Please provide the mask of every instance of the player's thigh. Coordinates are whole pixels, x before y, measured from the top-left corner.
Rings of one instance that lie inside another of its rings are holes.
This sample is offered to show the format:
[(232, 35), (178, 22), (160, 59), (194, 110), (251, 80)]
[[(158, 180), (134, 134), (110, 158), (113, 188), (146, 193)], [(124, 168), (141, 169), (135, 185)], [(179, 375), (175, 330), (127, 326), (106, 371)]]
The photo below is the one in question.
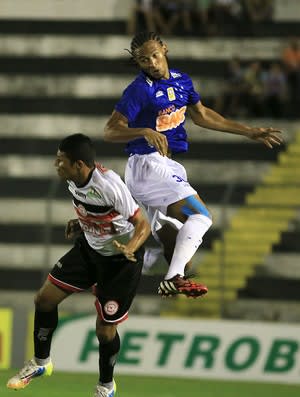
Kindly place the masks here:
[(132, 302), (136, 294), (141, 275), (144, 250), (140, 248), (135, 254), (137, 262), (131, 262), (123, 255), (117, 255), (104, 258), (102, 262), (98, 267), (97, 284), (97, 298), (95, 303), (100, 319), (109, 324), (116, 324), (126, 319)]
[(188, 182), (186, 172), (183, 166), (179, 163), (171, 159), (162, 156), (157, 153), (153, 153), (143, 156), (134, 156), (128, 159), (125, 176), (126, 183), (133, 196), (146, 207), (157, 209), (164, 213), (168, 205), (176, 202), (186, 197), (197, 193)]
[(183, 199), (169, 205), (167, 209), (167, 215), (175, 218), (179, 220), (184, 223), (187, 219), (189, 215), (194, 214), (203, 214), (209, 217), (209, 214), (205, 204), (198, 194), (187, 197)]
[(62, 257), (59, 260), (48, 275), (48, 279), (55, 285), (66, 292), (72, 293), (73, 292), (81, 292), (91, 287), (96, 281), (96, 273), (93, 265), (91, 264), (94, 259), (94, 255), (99, 256), (88, 244), (83, 235), (76, 240), (76, 241), (73, 247)]
[(70, 293), (63, 290), (59, 288), (52, 283), (47, 279), (37, 293), (35, 297), (35, 304), (38, 309), (48, 311), (46, 310), (51, 310), (66, 298), (66, 297), (70, 295)]

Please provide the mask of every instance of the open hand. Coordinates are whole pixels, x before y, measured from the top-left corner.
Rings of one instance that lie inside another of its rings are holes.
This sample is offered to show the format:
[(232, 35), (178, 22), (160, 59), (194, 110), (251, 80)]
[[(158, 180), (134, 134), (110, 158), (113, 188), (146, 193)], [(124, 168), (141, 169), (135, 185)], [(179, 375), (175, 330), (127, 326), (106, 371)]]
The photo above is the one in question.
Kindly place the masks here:
[(154, 130), (150, 130), (152, 131), (148, 134), (144, 136), (147, 141), (150, 144), (148, 145), (154, 146), (157, 150), (162, 156), (166, 156), (168, 152), (168, 143), (167, 138), (165, 135)]
[(137, 261), (134, 255), (134, 252), (133, 252), (127, 248), (127, 246), (118, 242), (117, 240), (114, 240), (113, 243), (116, 248), (129, 260), (133, 262), (135, 262)]
[(77, 235), (81, 232), (81, 228), (78, 219), (72, 219), (68, 221), (68, 222), (65, 229), (65, 238), (69, 240), (73, 239)]
[(281, 130), (270, 127), (266, 128), (253, 128), (250, 130), (249, 137), (251, 139), (261, 142), (267, 146), (267, 147), (272, 148), (275, 146), (281, 145), (284, 141), (282, 137), (281, 136), (282, 131)]

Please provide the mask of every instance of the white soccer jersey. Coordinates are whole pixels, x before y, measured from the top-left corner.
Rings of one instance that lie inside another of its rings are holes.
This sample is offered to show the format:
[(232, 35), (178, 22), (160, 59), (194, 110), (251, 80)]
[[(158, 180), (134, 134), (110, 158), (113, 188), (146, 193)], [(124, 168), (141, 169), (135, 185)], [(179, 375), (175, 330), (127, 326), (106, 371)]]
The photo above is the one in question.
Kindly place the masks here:
[(113, 240), (118, 240), (121, 244), (126, 244), (132, 236), (135, 227), (128, 220), (136, 215), (139, 209), (125, 184), (115, 172), (107, 169), (98, 164), (85, 186), (81, 187), (77, 187), (74, 182), (68, 181), (70, 191), (73, 197), (73, 204), (82, 229), (90, 246), (102, 255), (107, 256), (115, 255), (120, 253), (113, 245)]

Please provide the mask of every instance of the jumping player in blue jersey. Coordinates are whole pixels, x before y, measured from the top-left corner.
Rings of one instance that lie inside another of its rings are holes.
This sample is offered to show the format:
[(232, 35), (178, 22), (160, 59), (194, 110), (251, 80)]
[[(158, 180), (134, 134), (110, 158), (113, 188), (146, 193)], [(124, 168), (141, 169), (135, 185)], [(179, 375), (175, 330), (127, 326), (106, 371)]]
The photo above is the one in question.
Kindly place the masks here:
[(158, 238), (164, 250), (164, 254), (169, 264), (169, 269), (158, 289), (159, 295), (170, 296), (178, 294), (195, 297), (201, 296), (207, 292), (207, 286), (192, 281), (185, 277), (185, 267), (191, 260), (202, 241), (203, 236), (212, 224), (211, 216), (200, 197), (188, 182), (186, 172), (182, 165), (170, 158), (172, 154), (188, 151), (187, 134), (184, 127), (185, 118), (187, 112), (195, 124), (201, 127), (241, 135), (264, 144), (269, 148), (282, 144), (281, 131), (273, 128), (255, 128), (226, 119), (211, 109), (203, 105), (198, 94), (194, 89), (191, 78), (183, 72), (169, 68), (167, 56), (168, 50), (167, 46), (155, 32), (144, 32), (136, 35), (132, 40), (130, 52), (132, 59), (140, 69), (139, 75), (125, 90), (106, 125), (104, 139), (113, 142), (127, 142), (126, 150), (129, 156), (125, 174), (125, 181), (133, 197), (145, 207), (151, 221), (153, 235)]

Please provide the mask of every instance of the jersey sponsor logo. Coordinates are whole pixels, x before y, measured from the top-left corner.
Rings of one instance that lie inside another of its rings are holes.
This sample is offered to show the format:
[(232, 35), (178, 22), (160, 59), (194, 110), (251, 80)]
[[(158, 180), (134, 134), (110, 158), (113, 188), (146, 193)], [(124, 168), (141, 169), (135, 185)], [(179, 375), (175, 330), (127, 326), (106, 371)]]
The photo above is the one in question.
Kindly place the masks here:
[(102, 198), (102, 197), (95, 188), (91, 187), (88, 192), (86, 196), (90, 198), (98, 198), (96, 199)]
[(119, 304), (115, 301), (112, 300), (105, 303), (104, 308), (105, 313), (111, 316), (115, 314), (118, 310), (119, 306)]
[(112, 222), (115, 217), (119, 216), (119, 213), (115, 211), (111, 211), (109, 214), (101, 215), (93, 215), (87, 214), (86, 216), (82, 216), (79, 212), (77, 206), (76, 210), (79, 220), (81, 228), (84, 232), (91, 234), (97, 237), (101, 236), (102, 237), (106, 235), (112, 235), (116, 234), (116, 231), (113, 222)]
[[(160, 132), (169, 130), (177, 127), (185, 121), (185, 112), (187, 107), (185, 106), (184, 106), (179, 109), (174, 108), (176, 107), (175, 106), (171, 106), (165, 110), (161, 111), (160, 114), (156, 119), (156, 131)], [(166, 112), (166, 110), (171, 110), (170, 112)], [(176, 110), (173, 111), (173, 109), (176, 109)]]
[(89, 233), (97, 237), (101, 236), (105, 236), (109, 234), (113, 234), (117, 233), (115, 232), (112, 224), (110, 223), (85, 223), (81, 221), (80, 224), (81, 228), (84, 232)]
[(85, 232), (93, 235), (97, 237), (102, 237), (108, 235), (116, 234), (116, 232), (112, 223), (100, 223), (84, 222), (84, 220), (80, 219), (80, 221), (81, 229)]
[(171, 102), (172, 101), (176, 99), (175, 93), (173, 87), (169, 87), (167, 88), (168, 98)]
[(85, 198), (86, 198), (86, 194), (82, 193), (81, 191), (75, 190), (75, 194), (80, 197)]
[(160, 97), (164, 95), (163, 91), (159, 90), (158, 92), (157, 90), (155, 97), (156, 95), (156, 98)]

